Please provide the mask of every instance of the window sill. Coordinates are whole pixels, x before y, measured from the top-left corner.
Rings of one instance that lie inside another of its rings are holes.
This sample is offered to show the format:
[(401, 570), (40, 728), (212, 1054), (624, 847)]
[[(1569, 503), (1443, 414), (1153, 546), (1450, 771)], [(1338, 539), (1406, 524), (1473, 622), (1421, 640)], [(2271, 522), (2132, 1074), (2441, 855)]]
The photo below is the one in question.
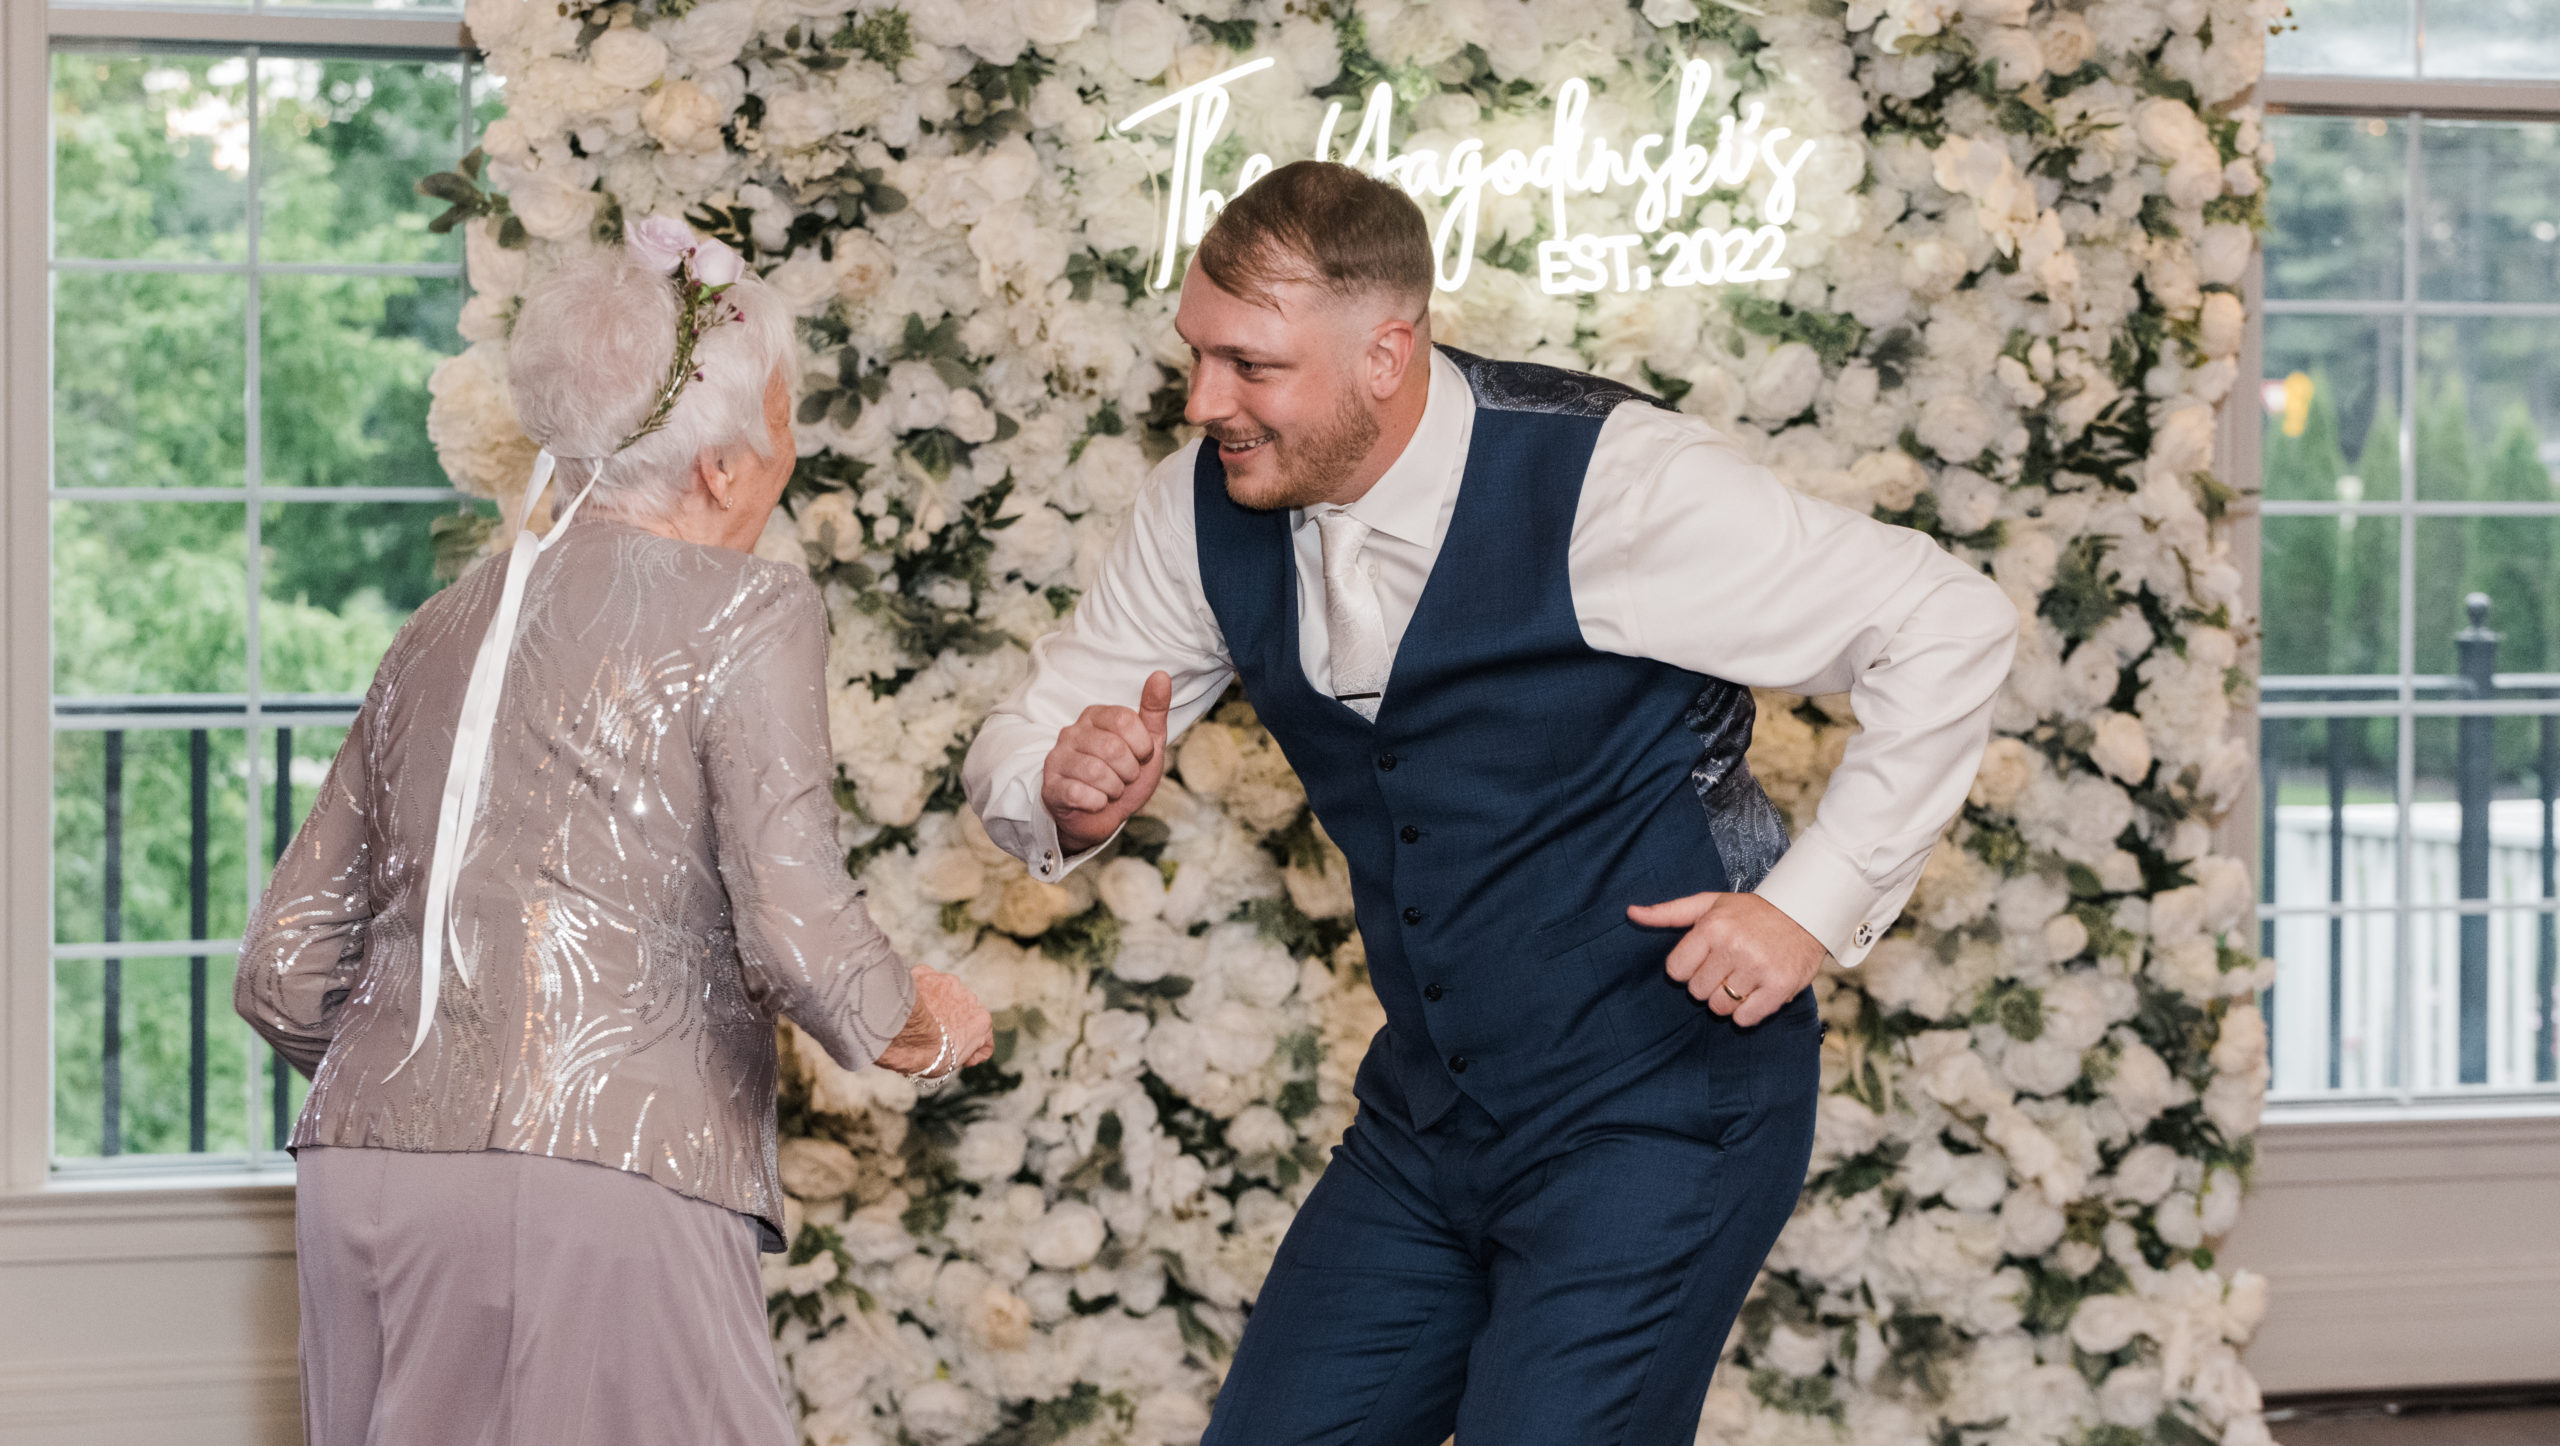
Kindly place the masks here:
[(0, 1193), (0, 1267), (115, 1262), (293, 1256), (293, 1171), (283, 1168), (180, 1169), (133, 1169), (57, 1175), (38, 1189)]

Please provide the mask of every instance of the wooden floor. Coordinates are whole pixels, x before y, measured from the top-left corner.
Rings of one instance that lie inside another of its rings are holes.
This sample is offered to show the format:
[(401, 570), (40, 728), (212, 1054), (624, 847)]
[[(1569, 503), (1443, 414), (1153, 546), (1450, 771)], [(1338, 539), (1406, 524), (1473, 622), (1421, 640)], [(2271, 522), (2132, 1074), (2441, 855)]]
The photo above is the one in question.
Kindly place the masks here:
[(2560, 1446), (2560, 1408), (2542, 1408), (2464, 1412), (2416, 1412), (2395, 1416), (2379, 1413), (2320, 1417), (2271, 1423), (2271, 1432), (2278, 1446)]

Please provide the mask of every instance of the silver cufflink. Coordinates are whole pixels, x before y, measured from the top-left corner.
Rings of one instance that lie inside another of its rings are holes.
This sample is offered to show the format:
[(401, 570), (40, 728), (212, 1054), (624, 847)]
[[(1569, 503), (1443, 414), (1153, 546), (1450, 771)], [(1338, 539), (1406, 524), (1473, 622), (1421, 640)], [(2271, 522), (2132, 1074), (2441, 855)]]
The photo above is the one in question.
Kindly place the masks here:
[(1870, 944), (1874, 937), (1874, 930), (1872, 924), (1865, 922), (1861, 922), (1856, 927), (1854, 934), (1854, 943), (1861, 948)]

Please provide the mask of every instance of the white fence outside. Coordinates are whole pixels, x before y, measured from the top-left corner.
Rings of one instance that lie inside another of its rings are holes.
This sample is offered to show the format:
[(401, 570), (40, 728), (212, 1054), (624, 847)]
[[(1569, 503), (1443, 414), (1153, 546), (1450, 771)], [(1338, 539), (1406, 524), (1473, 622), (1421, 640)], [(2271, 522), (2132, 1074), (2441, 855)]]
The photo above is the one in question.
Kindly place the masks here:
[[(2492, 802), (2489, 899), (2525, 907), (2489, 911), (2487, 1086), (2533, 1085), (2542, 1006), (2537, 997), (2541, 934), (2542, 805), (2532, 798)], [(2422, 1091), (2459, 1085), (2459, 938), (2458, 803), (2430, 801), (2412, 804), (2408, 1000), (2411, 1013), (2409, 1085)], [(2292, 1095), (2326, 1093), (2330, 1086), (2330, 917), (2317, 914), (2276, 915), (2271, 1094)], [(2338, 1090), (2392, 1090), (2399, 985), (2395, 963), (2395, 916), (2386, 910), (2346, 914), (2339, 922)], [(2275, 900), (2278, 907), (2326, 906), (2330, 900), (2331, 810), (2315, 805), (2281, 805), (2276, 809)], [(2342, 903), (2351, 907), (2394, 903), (2395, 804), (2357, 803), (2344, 806)]]

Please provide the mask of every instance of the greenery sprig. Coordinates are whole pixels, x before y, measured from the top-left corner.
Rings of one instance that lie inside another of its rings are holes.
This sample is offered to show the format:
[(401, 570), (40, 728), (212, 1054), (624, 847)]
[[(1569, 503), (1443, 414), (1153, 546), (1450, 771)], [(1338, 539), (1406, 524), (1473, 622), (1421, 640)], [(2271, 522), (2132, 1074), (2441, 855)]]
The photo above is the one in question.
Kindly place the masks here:
[(725, 322), (744, 319), (742, 310), (724, 297), (732, 283), (705, 284), (694, 272), (690, 253), (676, 273), (679, 301), (674, 358), (651, 411), (635, 430), (620, 441), (613, 450), (618, 453), (667, 424), (687, 382), (701, 380), (703, 375), (694, 357), (704, 334)]

